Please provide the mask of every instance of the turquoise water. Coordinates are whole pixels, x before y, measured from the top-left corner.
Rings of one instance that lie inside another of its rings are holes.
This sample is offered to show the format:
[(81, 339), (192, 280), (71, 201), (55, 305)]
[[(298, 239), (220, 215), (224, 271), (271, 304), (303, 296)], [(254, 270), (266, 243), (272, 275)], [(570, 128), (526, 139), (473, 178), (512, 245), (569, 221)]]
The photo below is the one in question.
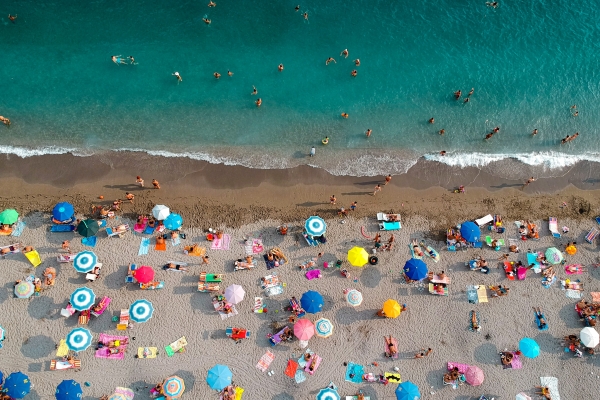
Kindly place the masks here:
[[(133, 149), (264, 168), (277, 168), (309, 163), (339, 174), (364, 175), (403, 171), (422, 155), (454, 165), (480, 165), (510, 156), (530, 164), (560, 167), (583, 159), (600, 160), (600, 142), (597, 135), (600, 116), (596, 103), (600, 92), (598, 57), (600, 11), (588, 2), (567, 0), (501, 2), (497, 10), (486, 6), (484, 1), (459, 0), (316, 2), (301, 3), (301, 12), (293, 11), (297, 1), (218, 0), (216, 8), (207, 7), (208, 0), (173, 2), (150, 0), (144, 2), (66, 1), (5, 1), (2, 14), (19, 14), (15, 24), (3, 16), (0, 25), (2, 51), (0, 114), (12, 119), (12, 127), (2, 132), (0, 151), (24, 155), (69, 151), (82, 155), (106, 150)], [(139, 65), (114, 65), (111, 55), (134, 55)], [(474, 86), (475, 92), (468, 104), (453, 100), (452, 93), (460, 88), (465, 95)], [(570, 144), (559, 146), (560, 139), (577, 131), (581, 136)], [(500, 133), (487, 142), (482, 139), (494, 126), (501, 126)], [(251, 86), (255, 85), (264, 104), (257, 109)], [(361, 60), (357, 78), (350, 77), (355, 57)], [(305, 158), (312, 145), (318, 146), (316, 158)], [(570, 105), (577, 104), (580, 116), (571, 117)], [(179, 85), (171, 73), (178, 70), (184, 79)], [(346, 47), (351, 54), (346, 60), (339, 54)], [(337, 64), (324, 65), (329, 56), (336, 58)], [(330, 145), (320, 146), (322, 137), (329, 136)], [(445, 158), (435, 156), (442, 149), (449, 153)], [(213, 20), (209, 26), (202, 22), (204, 15)], [(373, 130), (371, 138), (364, 137), (367, 127)], [(223, 75), (218, 81), (212, 75), (216, 70)], [(530, 133), (535, 127), (541, 132), (534, 138)], [(282, 73), (276, 69), (281, 62), (286, 67)], [(306, 22), (300, 14), (305, 11), (310, 15)], [(347, 120), (340, 117), (342, 111), (351, 115)]]

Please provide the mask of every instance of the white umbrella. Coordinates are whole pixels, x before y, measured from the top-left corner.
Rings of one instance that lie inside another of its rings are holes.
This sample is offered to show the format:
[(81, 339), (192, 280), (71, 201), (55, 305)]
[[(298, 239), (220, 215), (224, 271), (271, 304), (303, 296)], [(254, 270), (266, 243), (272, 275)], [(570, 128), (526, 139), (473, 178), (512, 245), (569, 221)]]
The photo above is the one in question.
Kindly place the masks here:
[(234, 284), (226, 288), (224, 295), (228, 302), (232, 304), (237, 304), (243, 300), (244, 299), (245, 291), (242, 286)]
[(600, 339), (599, 334), (594, 328), (590, 327), (586, 327), (581, 330), (580, 335), (580, 339), (582, 344), (586, 347), (591, 348), (595, 348), (600, 343)]
[(164, 205), (157, 205), (153, 208), (152, 212), (154, 217), (158, 220), (163, 220), (167, 218), (170, 214), (170, 211), (168, 207)]

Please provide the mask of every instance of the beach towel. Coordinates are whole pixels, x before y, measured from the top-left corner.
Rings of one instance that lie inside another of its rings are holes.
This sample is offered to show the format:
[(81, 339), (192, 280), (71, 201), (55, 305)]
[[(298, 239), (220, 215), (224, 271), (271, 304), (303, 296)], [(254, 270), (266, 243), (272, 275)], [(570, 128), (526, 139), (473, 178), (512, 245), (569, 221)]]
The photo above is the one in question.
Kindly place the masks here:
[(595, 302), (600, 302), (600, 292), (591, 292), (592, 301)]
[(75, 230), (77, 228), (73, 225), (52, 225), (50, 231), (55, 233), (58, 232), (71, 232)]
[(447, 363), (447, 368), (450, 372), (451, 371), (456, 367), (458, 368), (458, 371), (459, 373), (464, 375), (469, 367), (469, 365), (467, 364), (462, 364), (450, 362)]
[(570, 289), (566, 289), (565, 294), (567, 298), (575, 299), (579, 299), (583, 296), (582, 295), (581, 291), (577, 290)]
[(139, 233), (143, 233), (146, 227), (146, 225), (144, 224), (137, 224), (137, 222), (134, 226), (134, 232)]
[[(391, 341), (394, 346), (396, 350), (396, 353), (390, 358), (397, 359), (398, 359), (399, 355), (398, 350), (398, 345), (397, 338), (396, 340), (393, 336), (391, 339)], [(386, 357), (391, 354), (390, 353), (389, 346), (385, 337), (384, 339), (384, 350)]]
[(358, 383), (362, 383), (362, 377), (365, 372), (365, 370), (363, 366), (359, 364), (355, 364), (352, 362), (348, 362), (348, 366), (346, 368), (346, 382)]
[(307, 271), (305, 275), (308, 280), (317, 279), (322, 277), (320, 270), (314, 269), (316, 270), (313, 270)]
[(19, 221), (16, 226), (13, 230), (11, 234), (11, 236), (15, 237), (19, 237), (22, 233), (26, 225), (24, 221)]
[(398, 384), (402, 382), (400, 373), (394, 372), (384, 372), (384, 378), (390, 382), (393, 383)]
[(166, 243), (164, 242), (162, 243), (156, 243), (155, 246), (155, 250), (158, 251), (166, 251)]
[(56, 355), (58, 357), (65, 357), (68, 355), (69, 351), (69, 349), (66, 343), (66, 341), (67, 340), (63, 339), (62, 340), (61, 339), (57, 348)]
[[(565, 270), (566, 274), (571, 275), (577, 274), (581, 274), (583, 273), (581, 264), (575, 264), (571, 265), (567, 265), (565, 266)], [(574, 272), (569, 270), (570, 267), (572, 269), (574, 266), (575, 270)]]
[(535, 273), (539, 273), (541, 272), (541, 268), (540, 264), (537, 260), (538, 254), (536, 253), (532, 253), (528, 252), (527, 255), (527, 266), (529, 266), (533, 265), (533, 269)]
[(91, 247), (95, 247), (97, 242), (97, 237), (95, 236), (89, 236), (91, 237), (83, 238), (81, 240), (82, 244)]
[(171, 242), (172, 246), (177, 246), (181, 243), (179, 235), (178, 234), (175, 238), (171, 239)]
[(549, 281), (545, 278), (542, 279), (542, 286), (547, 289), (551, 287), (552, 284), (556, 282), (556, 276), (555, 276)]
[(485, 285), (479, 285), (477, 292), (478, 300), (479, 303), (487, 303), (488, 301), (487, 291), (486, 290)]
[[(473, 310), (469, 312), (469, 327), (468, 329), (473, 332), (480, 332), (481, 328), (480, 319), (479, 313)], [(473, 314), (475, 314), (475, 318), (477, 322), (478, 329), (475, 329), (472, 321), (473, 317)]]
[[(304, 371), (312, 375), (316, 372), (320, 365), (322, 361), (322, 359), (319, 355), (315, 354), (313, 354), (311, 358), (307, 363), (306, 368), (305, 366)], [(311, 365), (313, 365), (313, 369), (312, 370), (310, 369)], [(314, 365), (313, 364), (313, 360), (314, 362), (315, 360)]]
[(244, 241), (245, 256), (252, 256), (253, 254), (253, 239), (250, 238)]
[(546, 323), (543, 327), (540, 322), (540, 318), (538, 317), (538, 313), (535, 311), (534, 310), (535, 321), (537, 325), (539, 330), (543, 331), (548, 330), (549, 327), (548, 326), (547, 320), (543, 312), (541, 317), (546, 321)]
[(262, 241), (262, 239), (253, 239), (252, 244), (252, 250), (253, 254), (259, 254), (263, 252), (264, 251), (264, 247)]
[(541, 384), (541, 386), (546, 387), (548, 387), (549, 390), (551, 395), (552, 400), (560, 400), (560, 396), (558, 390), (558, 378), (554, 377), (542, 377), (540, 378)]
[(147, 255), (149, 251), (150, 239), (148, 238), (142, 238), (141, 241), (138, 253), (138, 256), (143, 255)]
[(109, 335), (102, 333), (99, 336), (99, 342), (106, 344), (111, 341), (117, 341), (117, 340), (121, 342), (117, 348), (122, 351), (118, 354), (110, 354), (109, 347), (104, 347), (97, 349), (95, 355), (97, 358), (124, 359), (124, 354), (128, 344), (128, 336), (123, 336)]
[(418, 256), (414, 251), (414, 250), (413, 246), (416, 244), (412, 243), (408, 245), (411, 253), (412, 258), (421, 260), (424, 257), (422, 256)]
[(137, 356), (137, 358), (147, 358), (152, 359), (157, 357), (158, 349), (157, 347), (138, 347)]
[(294, 378), (296, 382), (297, 383), (301, 383), (305, 381), (306, 380), (306, 376), (303, 370), (299, 369), (300, 370), (297, 370)]
[(277, 267), (276, 261), (274, 260), (268, 260), (268, 258), (267, 254), (264, 254), (263, 257), (267, 266), (267, 270), (273, 269), (273, 268)]
[(220, 239), (216, 237), (215, 238), (212, 243), (211, 248), (212, 249), (229, 250), (230, 240), (231, 240), (231, 236), (227, 234), (223, 234), (223, 237)]
[(466, 290), (467, 295), (467, 299), (469, 303), (476, 304), (478, 303), (478, 298), (477, 293), (478, 285), (467, 285), (467, 292)]
[(298, 358), (297, 362), (298, 362), (300, 368), (303, 369), (306, 367), (307, 362), (304, 358), (304, 355), (307, 354), (311, 355), (311, 357), (314, 353), (313, 351), (308, 348), (305, 351), (304, 349), (302, 356)]
[(513, 358), (511, 362), (511, 368), (514, 369), (522, 369), (523, 365), (522, 366), (522, 361), (519, 355), (514, 352), (513, 353)]
[(150, 235), (154, 233), (155, 229), (155, 227), (147, 226), (146, 227), (143, 232), (143, 234), (147, 234)]
[(286, 368), (284, 372), (285, 375), (293, 379), (294, 379), (296, 373), (298, 369), (298, 363), (294, 360), (289, 359)]
[(275, 356), (274, 355), (271, 351), (267, 351), (261, 358), (257, 364), (255, 367), (263, 372), (266, 372), (270, 365), (273, 361)]

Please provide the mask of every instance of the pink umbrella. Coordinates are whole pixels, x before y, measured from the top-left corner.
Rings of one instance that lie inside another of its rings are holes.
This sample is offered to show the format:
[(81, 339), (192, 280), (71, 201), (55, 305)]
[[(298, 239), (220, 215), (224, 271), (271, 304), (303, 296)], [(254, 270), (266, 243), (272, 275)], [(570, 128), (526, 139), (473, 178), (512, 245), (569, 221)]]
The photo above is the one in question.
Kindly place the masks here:
[(295, 323), (294, 328), (294, 333), (296, 337), (300, 340), (305, 341), (309, 340), (315, 333), (315, 329), (314, 325), (310, 320), (304, 319), (300, 319)]
[(149, 266), (141, 266), (141, 267), (133, 271), (133, 275), (136, 280), (140, 283), (146, 284), (153, 281), (154, 277), (154, 270)]
[(482, 384), (484, 379), (484, 374), (482, 370), (478, 367), (476, 366), (469, 366), (465, 374), (465, 379), (467, 383), (473, 386), (478, 386)]

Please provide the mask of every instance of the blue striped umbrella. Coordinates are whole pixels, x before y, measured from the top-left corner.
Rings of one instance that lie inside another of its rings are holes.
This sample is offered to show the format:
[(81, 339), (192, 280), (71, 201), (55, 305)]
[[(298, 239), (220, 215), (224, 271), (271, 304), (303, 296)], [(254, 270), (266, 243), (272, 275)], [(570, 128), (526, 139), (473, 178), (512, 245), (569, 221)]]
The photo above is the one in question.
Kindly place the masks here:
[(317, 320), (315, 324), (315, 327), (316, 335), (320, 337), (326, 338), (332, 335), (333, 330), (333, 326), (330, 320), (325, 318), (320, 318), (322, 319)]
[(7, 377), (3, 386), (2, 392), (7, 394), (10, 397), (14, 399), (21, 399), (27, 395), (30, 391), (31, 383), (27, 375), (26, 375), (21, 372), (14, 372)]
[(66, 342), (69, 350), (77, 352), (82, 351), (88, 348), (91, 344), (92, 339), (92, 335), (90, 331), (84, 328), (79, 327), (74, 329), (67, 335)]
[(76, 400), (82, 398), (82, 389), (79, 383), (73, 380), (63, 380), (58, 386), (55, 394), (56, 400)]
[(74, 208), (70, 203), (66, 202), (60, 202), (54, 207), (52, 212), (53, 218), (59, 221), (66, 221), (71, 219), (74, 215)]
[(165, 227), (170, 230), (178, 230), (182, 225), (183, 221), (182, 217), (178, 214), (174, 213), (172, 213), (168, 215), (168, 216), (163, 222)]
[(328, 388), (321, 389), (317, 395), (316, 398), (318, 400), (340, 400), (340, 396), (336, 389), (335, 389), (331, 387), (326, 387)]
[(91, 271), (96, 265), (98, 261), (97, 257), (94, 252), (90, 251), (85, 251), (77, 254), (73, 262), (73, 265), (77, 272), (86, 273)]
[(95, 301), (96, 296), (92, 289), (85, 287), (80, 287), (73, 292), (70, 298), (70, 302), (72, 306), (75, 310), (82, 311), (87, 310), (91, 308)]
[(154, 310), (153, 306), (151, 302), (147, 300), (137, 300), (131, 305), (129, 309), (130, 317), (134, 322), (142, 323), (148, 321), (152, 316)]
[(311, 216), (306, 220), (305, 225), (305, 229), (308, 234), (312, 236), (320, 236), (326, 233), (326, 225), (325, 221), (321, 218), (317, 216)]

